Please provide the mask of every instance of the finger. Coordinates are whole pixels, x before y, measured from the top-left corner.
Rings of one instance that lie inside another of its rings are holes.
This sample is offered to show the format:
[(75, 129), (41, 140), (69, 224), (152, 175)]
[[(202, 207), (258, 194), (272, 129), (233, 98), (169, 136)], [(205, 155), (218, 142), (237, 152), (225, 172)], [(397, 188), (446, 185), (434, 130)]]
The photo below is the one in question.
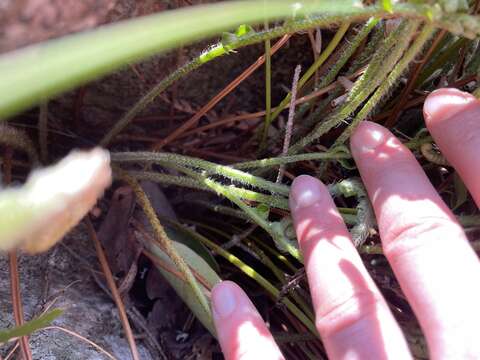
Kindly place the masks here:
[(225, 357), (228, 360), (235, 360), (240, 359), (245, 360), (252, 359), (273, 360), (284, 359), (284, 358), (262, 318), (248, 297), (239, 286), (230, 281), (223, 281), (214, 287), (211, 293), (213, 316), (219, 342)]
[(443, 154), (447, 159), (455, 168), (464, 181), (467, 187), (470, 191), (478, 206), (480, 205), (480, 101), (472, 95), (456, 89), (447, 88), (432, 92), (427, 98), (424, 105), (424, 115), (426, 124), (429, 130)]
[(480, 344), (475, 337), (480, 323), (480, 287), (478, 283), (480, 276), (480, 265), (463, 232), (450, 211), (432, 186), (422, 169), (410, 151), (386, 129), (379, 125), (369, 122), (364, 122), (358, 127), (351, 140), (351, 149), (375, 211), (385, 254), (389, 261), (398, 279), (400, 284), (415, 312), (426, 335), (432, 357), (464, 358), (469, 355), (480, 356)]
[(290, 207), (303, 256), (316, 316), (316, 324), (330, 359), (351, 358), (362, 358), (381, 359), (386, 358), (389, 353), (398, 354), (398, 358), (411, 358), (404, 338), (385, 301), (364, 266), (352, 242), (345, 226), (326, 187), (313, 177), (303, 175), (296, 178), (292, 185), (290, 196)]

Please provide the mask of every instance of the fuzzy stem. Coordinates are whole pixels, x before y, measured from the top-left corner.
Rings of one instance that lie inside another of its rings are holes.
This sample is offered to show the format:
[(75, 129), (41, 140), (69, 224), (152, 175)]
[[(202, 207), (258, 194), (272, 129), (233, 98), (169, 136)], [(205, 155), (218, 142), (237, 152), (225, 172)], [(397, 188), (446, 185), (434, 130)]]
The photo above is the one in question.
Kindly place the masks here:
[(427, 23), (412, 45), (405, 54), (386, 79), (375, 92), (360, 111), (352, 122), (338, 138), (334, 146), (342, 144), (348, 139), (360, 122), (364, 120), (375, 107), (378, 102), (387, 94), (390, 88), (396, 84), (399, 78), (408, 67), (411, 62), (414, 61), (419, 52), (421, 52), (428, 39), (434, 34), (435, 30), (433, 26)]
[(281, 242), (284, 248), (295, 258), (299, 261), (303, 262), (302, 256), (298, 249), (287, 243), (273, 230), (270, 223), (265, 219), (258, 214), (258, 212), (242, 202), (239, 198), (230, 192), (228, 188), (208, 178), (203, 178), (204, 184), (212, 188), (219, 194), (225, 197), (234, 203), (242, 210), (256, 223), (261, 227), (276, 241)]
[(177, 268), (182, 274), (191, 288), (195, 296), (207, 314), (211, 314), (210, 307), (207, 299), (201, 288), (184, 259), (179, 255), (174, 247), (172, 242), (169, 238), (159, 220), (146, 194), (136, 180), (120, 169), (115, 170), (120, 173), (123, 180), (130, 185), (136, 196), (138, 202), (148, 219), (155, 233), (157, 242), (173, 262)]
[[(352, 40), (346, 41), (346, 46), (339, 58), (331, 68), (318, 86), (318, 88), (322, 88), (331, 84), (345, 64), (372, 30), (379, 22), (379, 18), (370, 18), (362, 29)], [(321, 114), (325, 112), (325, 108), (330, 105), (332, 101), (342, 94), (341, 89), (336, 89), (328, 95), (328, 97), (320, 102), (317, 107), (306, 119), (302, 120), (295, 135), (297, 140), (299, 138), (317, 122)], [(384, 34), (383, 29), (378, 29), (372, 33), (372, 38), (368, 43), (366, 47), (361, 54), (352, 60), (352, 64), (345, 75), (350, 75), (356, 72), (370, 57), (377, 48), (377, 46), (383, 38)]]
[(333, 149), (327, 152), (318, 152), (287, 156), (257, 160), (239, 163), (230, 166), (234, 167), (238, 169), (261, 168), (274, 166), (283, 165), (295, 162), (305, 161), (312, 160), (324, 160), (347, 159), (351, 159), (351, 156), (346, 148), (342, 147)]
[(385, 41), (381, 49), (377, 51), (365, 72), (352, 89), (349, 98), (341, 108), (330, 116), (323, 122), (318, 124), (313, 131), (300, 140), (290, 149), (289, 154), (294, 154), (298, 152), (306, 146), (345, 120), (350, 114), (354, 112), (367, 97), (374, 92), (377, 87), (382, 83), (401, 55), (409, 43), (411, 38), (420, 24), (419, 20), (407, 20), (402, 23)]
[(352, 39), (348, 41), (339, 58), (331, 68), (316, 88), (319, 89), (327, 86), (333, 82), (337, 76), (340, 71), (353, 54), (375, 26), (376, 26), (380, 19), (378, 18), (370, 18), (365, 24), (359, 32)]
[(123, 153), (112, 153), (111, 156), (113, 162), (140, 162), (163, 163), (168, 163), (184, 165), (190, 167), (204, 170), (209, 173), (216, 174), (254, 187), (283, 195), (289, 195), (289, 188), (281, 184), (277, 184), (233, 168), (228, 166), (220, 165), (200, 159), (169, 153), (141, 152), (127, 152)]
[[(212, 189), (189, 177), (177, 176), (154, 172), (138, 171), (129, 171), (128, 174), (138, 180), (147, 180), (168, 185), (173, 185), (190, 188), (198, 190), (215, 192)], [(229, 191), (241, 199), (263, 203), (269, 206), (285, 210), (288, 210), (288, 200), (282, 197), (263, 194), (246, 189), (236, 187), (232, 185), (228, 186)], [(194, 171), (192, 174), (196, 174)]]

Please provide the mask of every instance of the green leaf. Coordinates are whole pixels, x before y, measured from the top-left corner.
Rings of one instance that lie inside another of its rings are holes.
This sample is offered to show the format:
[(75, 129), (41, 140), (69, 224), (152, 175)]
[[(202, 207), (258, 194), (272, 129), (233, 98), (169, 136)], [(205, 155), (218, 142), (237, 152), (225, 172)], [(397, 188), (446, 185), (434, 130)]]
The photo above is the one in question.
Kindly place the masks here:
[(393, 13), (393, 6), (391, 0), (381, 0), (381, 3), (384, 10), (390, 13)]
[(223, 46), (227, 46), (233, 43), (235, 43), (238, 39), (238, 38), (235, 34), (228, 32), (223, 32), (222, 35), (221, 42)]
[(38, 330), (48, 326), (51, 322), (62, 314), (63, 310), (59, 309), (55, 309), (51, 311), (34, 319), (27, 322), (20, 326), (15, 327), (12, 329), (4, 331), (0, 331), (0, 343), (5, 343), (11, 339), (29, 335)]
[(241, 37), (251, 33), (255, 31), (254, 30), (250, 25), (246, 24), (243, 24), (239, 26), (236, 31), (235, 34), (237, 37)]
[[(23, 48), (0, 56), (0, 119), (5, 119), (45, 100), (134, 62), (163, 51), (226, 31), (244, 23), (257, 23), (291, 16), (294, 10), (292, 6), (299, 2), (291, 0), (281, 0), (262, 2), (261, 1), (231, 1), (199, 6), (194, 6), (133, 19), (101, 27), (95, 30), (71, 35)], [(325, 13), (331, 16), (350, 16), (355, 15), (370, 16), (369, 11), (352, 6), (356, 0), (337, 0), (333, 2), (305, 1), (295, 12), (300, 14)], [(370, 13), (376, 11), (370, 8)]]
[(110, 157), (108, 152), (99, 148), (88, 151), (73, 151), (67, 156), (56, 164), (33, 171), (29, 176), (25, 185), (0, 190), (0, 251), (6, 251), (19, 247), (31, 254), (35, 254), (47, 250), (58, 241), (79, 222), (95, 203), (97, 199), (111, 183)]
[[(209, 330), (212, 335), (216, 334), (211, 314), (206, 312), (194, 294), (190, 286), (182, 279), (159, 266), (157, 266), (158, 269), (180, 297), (205, 327)], [(182, 256), (185, 261), (203, 280), (207, 282), (210, 288), (222, 280), (218, 275), (203, 258), (187, 246), (173, 239), (175, 247), (180, 256)], [(167, 264), (175, 270), (175, 266), (166, 253), (165, 253), (156, 245), (146, 241), (145, 245), (147, 249), (163, 263)], [(199, 283), (202, 290), (208, 296), (210, 291), (205, 288), (203, 284)]]
[(261, 203), (255, 207), (255, 209), (259, 216), (266, 220), (269, 216), (270, 208), (268, 205)]
[(166, 232), (168, 236), (171, 240), (176, 241), (183, 244), (187, 246), (196, 253), (204, 259), (216, 272), (220, 271), (219, 265), (208, 249), (201, 242), (178, 229), (171, 227), (173, 226), (165, 225), (164, 227)]

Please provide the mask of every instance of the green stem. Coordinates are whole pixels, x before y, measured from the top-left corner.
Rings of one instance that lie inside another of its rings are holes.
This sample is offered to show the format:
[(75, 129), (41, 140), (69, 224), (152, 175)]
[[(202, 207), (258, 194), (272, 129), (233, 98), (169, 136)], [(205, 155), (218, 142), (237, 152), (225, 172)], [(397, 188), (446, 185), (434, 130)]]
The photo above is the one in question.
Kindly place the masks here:
[(388, 76), (386, 80), (379, 87), (363, 107), (348, 127), (339, 137), (336, 141), (335, 146), (342, 144), (348, 139), (360, 122), (364, 120), (375, 107), (382, 98), (387, 95), (391, 87), (396, 85), (399, 78), (408, 67), (409, 65), (422, 50), (429, 38), (434, 34), (435, 30), (433, 26), (428, 24), (423, 29), (414, 42), (399, 62)]
[(237, 169), (261, 168), (274, 166), (283, 165), (296, 162), (312, 160), (324, 160), (347, 159), (351, 159), (351, 156), (346, 148), (336, 148), (329, 152), (311, 153), (287, 156), (257, 160), (239, 163), (231, 165)]
[(288, 196), (289, 192), (289, 188), (284, 185), (271, 182), (264, 179), (236, 169), (231, 167), (217, 164), (203, 160), (181, 155), (170, 153), (142, 152), (127, 152), (123, 153), (112, 153), (111, 156), (113, 162), (138, 162), (163, 163), (169, 163), (183, 165), (194, 168), (203, 170), (209, 173), (219, 175), (231, 179), (235, 181), (274, 193)]
[[(198, 190), (215, 192), (210, 188), (200, 183), (196, 180), (189, 177), (169, 175), (155, 172), (137, 171), (128, 171), (128, 174), (132, 177), (138, 180), (147, 180), (167, 185), (174, 185)], [(288, 210), (288, 200), (282, 197), (263, 194), (246, 189), (236, 187), (230, 184), (227, 189), (241, 199), (263, 203), (269, 206), (285, 210)]]
[[(334, 37), (330, 42), (326, 49), (323, 51), (316, 61), (315, 61), (301, 78), (298, 83), (297, 88), (298, 93), (305, 84), (315, 73), (318, 69), (328, 58), (333, 52), (340, 42), (350, 26), (350, 23), (345, 23), (339, 28)], [(292, 94), (290, 91), (285, 98), (281, 102), (269, 119), (271, 121), (265, 123), (263, 134), (260, 146), (260, 150), (262, 151), (265, 145), (268, 133), (268, 130), (271, 123), (288, 105), (290, 101)]]
[(411, 38), (420, 24), (419, 20), (406, 20), (396, 30), (391, 33), (382, 46), (375, 54), (361, 78), (357, 80), (349, 95), (348, 99), (340, 109), (327, 118), (324, 122), (320, 123), (307, 135), (290, 148), (289, 154), (295, 154), (305, 147), (342, 122), (355, 111), (368, 96), (372, 94), (375, 90), (384, 80), (410, 42)]
[[(177, 226), (182, 228), (186, 232), (200, 241), (241, 270), (245, 274), (253, 279), (261, 286), (272, 296), (274, 300), (278, 299), (280, 292), (276, 287), (252, 268), (235, 256), (207, 238), (177, 223)], [(314, 334), (318, 334), (314, 324), (298, 307), (287, 298), (283, 298), (281, 301), (297, 318), (300, 321)]]
[(256, 210), (245, 204), (236, 196), (230, 192), (228, 188), (208, 178), (203, 178), (204, 184), (212, 188), (219, 194), (225, 197), (231, 201), (235, 204), (242, 210), (257, 224), (261, 227), (277, 242), (281, 243), (283, 247), (287, 250), (289, 254), (299, 261), (303, 263), (303, 258), (298, 248), (296, 248), (290, 244), (284, 241), (282, 237), (277, 234), (272, 228), (270, 223), (266, 219), (259, 215), (259, 214)]
[(199, 67), (221, 56), (231, 54), (237, 49), (263, 41), (268, 42), (272, 39), (286, 34), (307, 29), (312, 27), (327, 26), (333, 22), (338, 21), (338, 17), (334, 18), (322, 17), (311, 17), (308, 19), (297, 20), (277, 27), (256, 33), (250, 33), (238, 38), (238, 40), (225, 45), (220, 42), (211, 46), (204, 51), (197, 57), (185, 64), (163, 79), (131, 107), (103, 138), (99, 144), (104, 147), (108, 145), (114, 137), (124, 129), (142, 110), (171, 85)]

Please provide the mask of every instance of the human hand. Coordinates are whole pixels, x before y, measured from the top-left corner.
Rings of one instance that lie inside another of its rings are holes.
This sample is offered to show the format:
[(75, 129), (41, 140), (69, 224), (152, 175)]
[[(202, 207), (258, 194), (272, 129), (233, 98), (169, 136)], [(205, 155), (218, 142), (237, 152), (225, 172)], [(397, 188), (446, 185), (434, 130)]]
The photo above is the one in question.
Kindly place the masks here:
[[(413, 155), (398, 139), (382, 126), (369, 122), (363, 122), (351, 137), (351, 150), (372, 203), (377, 219), (384, 252), (419, 321), (427, 340), (431, 358), (480, 359), (480, 342), (477, 337), (480, 326), (480, 264), (463, 231), (452, 213), (437, 193)], [(303, 254), (316, 318), (316, 326), (330, 359), (407, 359), (411, 357), (406, 341), (386, 302), (367, 271), (351, 241), (350, 236), (325, 185), (312, 177), (303, 175), (296, 178), (291, 187), (290, 205), (299, 244)], [(441, 89), (430, 94), (424, 103), (424, 115), (427, 126), (443, 154), (455, 168), (470, 191), (477, 205), (480, 206), (480, 101), (471, 95), (452, 89)], [(267, 327), (251, 302), (239, 286), (229, 281), (223, 281), (212, 290), (212, 308), (219, 341), (226, 359), (283, 359), (282, 355)]]

